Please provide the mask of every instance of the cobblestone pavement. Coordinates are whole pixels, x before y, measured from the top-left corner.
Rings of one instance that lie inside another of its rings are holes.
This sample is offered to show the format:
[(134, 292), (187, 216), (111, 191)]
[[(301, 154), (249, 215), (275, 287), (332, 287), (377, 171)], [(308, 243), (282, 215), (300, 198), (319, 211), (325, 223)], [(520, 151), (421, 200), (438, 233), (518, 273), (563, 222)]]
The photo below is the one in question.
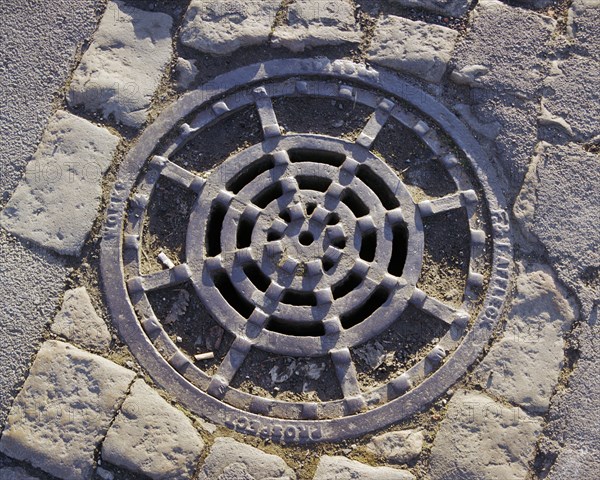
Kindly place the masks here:
[(0, 120), (0, 284), (0, 479), (116, 479), (297, 480), (396, 479), (467, 480), (597, 478), (600, 450), (598, 304), (600, 296), (600, 162), (600, 2), (596, 0), (441, 0), (192, 0), (188, 2), (138, 0), (23, 2), (9, 0), (0, 4), (0, 98), (4, 107)]

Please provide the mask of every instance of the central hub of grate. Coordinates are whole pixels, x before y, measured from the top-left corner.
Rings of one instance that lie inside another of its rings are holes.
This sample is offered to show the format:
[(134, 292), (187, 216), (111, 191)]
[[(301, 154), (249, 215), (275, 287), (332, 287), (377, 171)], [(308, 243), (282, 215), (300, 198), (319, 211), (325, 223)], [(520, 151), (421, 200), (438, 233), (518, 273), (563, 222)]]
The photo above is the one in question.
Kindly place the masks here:
[(108, 304), (122, 336), (152, 377), (194, 412), (241, 432), (284, 442), (334, 441), (382, 428), (419, 411), (453, 385), (482, 352), (498, 320), (508, 285), (511, 250), (508, 221), (500, 191), (494, 187), (494, 174), (478, 144), (452, 114), (432, 98), (390, 74), (343, 61), (279, 60), (235, 71), (194, 92), (187, 93), (146, 129), (122, 165), (108, 210), (102, 250), (102, 271)]

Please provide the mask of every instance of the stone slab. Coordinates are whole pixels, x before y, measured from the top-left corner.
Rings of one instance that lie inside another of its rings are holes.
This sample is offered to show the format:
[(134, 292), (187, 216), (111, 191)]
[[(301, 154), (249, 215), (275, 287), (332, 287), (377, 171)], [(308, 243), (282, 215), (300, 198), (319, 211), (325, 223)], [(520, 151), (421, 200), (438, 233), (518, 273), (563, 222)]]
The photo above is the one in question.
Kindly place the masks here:
[(49, 121), (37, 150), (29, 164), (24, 177), (0, 216), (0, 224), (12, 233), (64, 255), (79, 255), (99, 210), (102, 193), (101, 186), (103, 176), (109, 167), (119, 139), (108, 130), (67, 112), (59, 110)]
[(100, 111), (105, 119), (112, 115), (115, 121), (131, 127), (140, 127), (146, 121), (150, 104), (172, 55), (172, 41), (170, 32), (172, 25), (172, 17), (163, 13), (147, 12), (118, 1), (110, 1), (89, 48), (84, 54), (71, 82), (68, 100), (71, 106), (83, 105), (87, 111), (93, 112)]
[(392, 0), (393, 2), (408, 8), (413, 8), (422, 9), (438, 13), (452, 17), (460, 17), (466, 13), (469, 5), (469, 0)]
[(547, 73), (547, 53), (556, 22), (549, 17), (522, 8), (509, 6), (496, 0), (481, 0), (471, 14), (468, 33), (464, 39), (457, 45), (453, 59), (458, 70), (475, 65), (485, 67), (487, 71), (478, 76), (478, 83), (497, 92), (502, 91), (531, 98), (540, 86)]
[(288, 7), (287, 23), (275, 29), (273, 36), (274, 45), (284, 46), (295, 52), (302, 52), (307, 48), (328, 45), (338, 45), (346, 43), (359, 43), (361, 39), (361, 31), (356, 21), (353, 5), (347, 0), (297, 0)]
[(447, 413), (433, 444), (430, 460), (430, 480), (464, 480), (465, 478), (483, 480), (523, 480), (529, 471), (529, 464), (535, 456), (536, 440), (542, 429), (542, 419), (529, 416), (518, 407), (509, 407), (497, 402), (487, 395), (460, 390), (456, 392), (449, 403)]
[(600, 297), (600, 229), (598, 229), (598, 205), (600, 205), (600, 156), (585, 151), (580, 145), (574, 144), (555, 146), (541, 142), (533, 159), (514, 207), (514, 213), (524, 232), (532, 240), (539, 239), (548, 253), (551, 262), (561, 281), (576, 292), (581, 303), (583, 316), (588, 317)]
[(102, 458), (110, 463), (147, 476), (154, 480), (173, 479), (190, 479), (195, 472), (204, 444), (199, 434), (185, 415), (179, 410), (172, 406), (142, 380), (138, 380), (132, 386), (130, 395), (126, 399), (115, 421), (109, 430), (102, 447)]
[(552, 272), (547, 266), (536, 264), (519, 267), (521, 271), (516, 280), (516, 292), (507, 315), (505, 331), (501, 339), (495, 343), (475, 372), (475, 376), (482, 387), (496, 396), (500, 396), (532, 413), (542, 414), (548, 410), (551, 398), (564, 362), (564, 338), (576, 317), (576, 306), (568, 299), (566, 291), (557, 281)]
[(568, 33), (571, 39), (575, 41), (577, 48), (591, 57), (600, 60), (600, 36), (598, 32), (598, 26), (600, 23), (600, 0), (574, 0), (572, 3), (568, 13)]
[(250, 0), (243, 2), (231, 0), (192, 0), (185, 16), (180, 36), (180, 40), (183, 45), (208, 53), (216, 55), (227, 55), (241, 48), (266, 43), (268, 39), (281, 3), (281, 0)]
[[(544, 80), (544, 106), (551, 115), (563, 119), (568, 129), (572, 129), (576, 140), (582, 141), (589, 141), (600, 135), (600, 124), (597, 120), (600, 116), (600, 55), (595, 58), (573, 54), (563, 60), (556, 61), (550, 75)], [(549, 135), (548, 140), (554, 141), (555, 135)]]
[[(215, 441), (208, 456), (200, 470), (198, 480), (234, 480), (233, 474), (240, 475), (243, 480), (296, 480), (296, 474), (282, 459), (275, 455), (265, 453), (258, 449), (226, 437), (218, 437)], [(234, 468), (230, 467), (235, 464)]]
[(375, 454), (382, 457), (388, 462), (397, 464), (408, 463), (415, 459), (420, 455), (423, 448), (424, 435), (422, 431), (414, 430), (404, 430), (400, 431), (390, 432), (373, 437), (366, 448)]
[(407, 471), (388, 467), (375, 467), (368, 465), (340, 456), (329, 456), (325, 455), (321, 457), (315, 476), (313, 480), (352, 480), (356, 479), (367, 480), (415, 480), (416, 477), (411, 473)]
[(0, 439), (0, 451), (13, 458), (31, 463), (35, 467), (62, 479), (71, 480), (90, 478), (93, 472), (95, 451), (104, 437), (134, 377), (135, 373), (96, 355), (91, 354), (65, 343), (56, 341), (48, 341), (40, 349), (23, 388), (17, 396), (8, 418), (7, 425)]
[(84, 287), (81, 287), (65, 292), (63, 303), (59, 312), (56, 316), (51, 327), (52, 332), (84, 348), (89, 349), (103, 351), (110, 347), (111, 336), (106, 324), (97, 314), (91, 302), (89, 295)]
[(419, 77), (429, 82), (440, 82), (445, 72), (458, 35), (456, 31), (443, 27), (429, 24), (419, 21), (414, 21), (391, 15), (382, 17), (376, 27), (375, 34), (368, 52), (368, 60), (377, 64)]

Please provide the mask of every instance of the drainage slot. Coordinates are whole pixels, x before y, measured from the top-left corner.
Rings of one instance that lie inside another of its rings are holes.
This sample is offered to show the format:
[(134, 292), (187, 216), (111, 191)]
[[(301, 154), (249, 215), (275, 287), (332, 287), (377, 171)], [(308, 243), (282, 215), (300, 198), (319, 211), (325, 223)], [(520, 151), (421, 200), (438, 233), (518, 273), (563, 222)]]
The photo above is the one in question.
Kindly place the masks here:
[(338, 214), (334, 212), (327, 214), (327, 219), (326, 221), (327, 225), (335, 225), (340, 222), (340, 218)]
[(277, 317), (271, 316), (268, 320), (266, 326), (267, 330), (286, 335), (297, 336), (319, 337), (325, 335), (325, 329), (322, 323), (306, 324), (299, 325), (286, 322), (286, 321)]
[(362, 236), (361, 246), (359, 254), (360, 258), (365, 261), (370, 262), (374, 260), (376, 250), (377, 242), (377, 235), (375, 231), (373, 231)]
[(309, 231), (305, 231), (300, 233), (299, 237), (299, 241), (302, 245), (307, 246), (311, 245), (314, 241), (314, 237), (312, 233)]
[(242, 296), (239, 293), (232, 283), (228, 275), (223, 272), (214, 273), (213, 280), (215, 286), (226, 301), (241, 315), (248, 320), (254, 310), (254, 306)]
[(317, 302), (315, 293), (310, 292), (306, 292), (295, 290), (289, 289), (284, 292), (282, 297), (281, 302), (287, 304), (297, 306), (317, 306)]
[(346, 330), (362, 322), (370, 316), (388, 300), (389, 292), (383, 287), (379, 286), (374, 291), (362, 305), (355, 309), (342, 315), (340, 319), (342, 325)]
[(349, 189), (345, 189), (340, 196), (340, 200), (347, 205), (354, 214), (357, 219), (368, 214), (369, 213), (369, 209), (362, 200), (354, 191)]
[(317, 204), (312, 202), (310, 203), (308, 203), (306, 207), (306, 212), (308, 216), (312, 215), (312, 214), (315, 210), (317, 206)]
[(340, 167), (346, 159), (346, 155), (328, 151), (305, 149), (292, 149), (288, 151), (290, 161), (294, 163), (301, 162), (311, 162), (327, 164), (336, 167)]
[(242, 215), (239, 222), (237, 230), (237, 235), (236, 244), (238, 249), (249, 247), (251, 244), (251, 239), (254, 226), (254, 222), (245, 215)]
[(278, 240), (282, 238), (282, 235), (278, 232), (274, 231), (270, 231), (267, 235), (267, 241), (269, 242)]
[(344, 238), (339, 238), (331, 241), (331, 244), (341, 250), (342, 248), (343, 250), (346, 246), (346, 239)]
[(286, 223), (290, 223), (291, 221), (291, 216), (289, 210), (285, 210), (279, 213), (279, 217), (285, 221)]
[(312, 190), (322, 192), (326, 192), (333, 180), (327, 178), (314, 176), (310, 175), (297, 175), (296, 180), (300, 190)]
[(392, 249), (392, 253), (388, 269), (388, 273), (399, 277), (402, 276), (407, 256), (408, 242), (408, 233), (407, 228), (403, 225), (395, 225), (392, 229), (393, 236)]
[(272, 168), (274, 165), (273, 156), (267, 155), (245, 167), (234, 177), (226, 184), (226, 188), (230, 191), (236, 194), (259, 175)]
[(328, 258), (323, 258), (322, 261), (323, 270), (326, 272), (327, 272), (333, 268), (335, 264), (334, 261)]
[(378, 197), (384, 207), (388, 210), (394, 209), (400, 206), (400, 204), (398, 200), (387, 184), (369, 167), (364, 165), (360, 165), (357, 170), (356, 176), (372, 190)]
[(348, 275), (339, 282), (332, 287), (332, 294), (334, 299), (337, 299), (343, 297), (358, 287), (363, 281), (362, 277), (357, 274), (351, 271), (349, 275)]
[(260, 208), (266, 208), (268, 204), (283, 195), (282, 186), (280, 182), (277, 182), (258, 193), (252, 200), (253, 203)]
[(243, 267), (243, 270), (247, 277), (254, 285), (258, 289), (264, 293), (268, 288), (271, 283), (271, 279), (262, 271), (258, 265), (254, 263), (251, 263)]
[(214, 200), (207, 224), (206, 235), (206, 252), (207, 256), (212, 257), (219, 255), (221, 252), (221, 241), (220, 243), (221, 232), (225, 216), (227, 212), (227, 208)]

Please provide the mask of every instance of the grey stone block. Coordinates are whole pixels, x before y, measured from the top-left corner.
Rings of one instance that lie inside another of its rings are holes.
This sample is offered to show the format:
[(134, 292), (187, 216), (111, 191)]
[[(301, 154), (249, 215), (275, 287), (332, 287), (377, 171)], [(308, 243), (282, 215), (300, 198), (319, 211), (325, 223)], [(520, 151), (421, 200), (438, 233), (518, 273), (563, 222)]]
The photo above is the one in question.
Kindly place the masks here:
[(216, 55), (224, 55), (229, 54), (241, 48), (266, 43), (271, 32), (271, 29), (280, 6), (280, 0), (250, 0), (243, 2), (239, 2), (231, 0), (193, 0), (186, 14), (180, 37), (181, 42), (186, 46), (208, 53)]
[(110, 1), (90, 46), (83, 56), (71, 82), (68, 100), (71, 106), (82, 105), (89, 111), (100, 111), (105, 119), (112, 115), (116, 121), (132, 127), (140, 127), (146, 120), (149, 107), (172, 54), (171, 36), (172, 18), (165, 14), (145, 11), (127, 5), (119, 1)]
[(542, 420), (538, 418), (530, 417), (518, 407), (508, 407), (495, 401), (486, 395), (461, 390), (455, 393), (448, 406), (448, 411), (434, 442), (430, 459), (430, 479), (435, 480), (464, 480), (465, 478), (483, 480), (521, 480), (527, 476), (529, 463), (534, 457), (537, 437), (541, 431)]
[(110, 164), (119, 139), (107, 130), (64, 111), (58, 111), (49, 122), (37, 150), (29, 164), (24, 177), (0, 216), (0, 224), (12, 233), (64, 255), (79, 255), (100, 208), (102, 178)]
[(147, 476), (154, 480), (173, 479), (189, 479), (194, 474), (204, 443), (188, 418), (179, 410), (169, 404), (142, 380), (138, 380), (133, 384), (130, 395), (126, 399), (117, 418), (109, 430), (102, 447), (102, 458), (110, 463)]
[(84, 348), (90, 349), (105, 350), (109, 347), (111, 340), (111, 335), (104, 321), (99, 317), (91, 303), (89, 295), (84, 287), (81, 287), (66, 291), (61, 309), (55, 318), (51, 327), (51, 331)]
[(13, 458), (29, 462), (37, 468), (65, 480), (78, 480), (91, 477), (94, 468), (95, 452), (106, 433), (120, 404), (136, 374), (99, 356), (86, 352), (63, 342), (48, 341), (40, 349), (23, 388), (17, 396), (8, 418), (7, 425), (0, 439), (0, 451)]
[(459, 33), (450, 29), (418, 21), (414, 21), (390, 15), (382, 18), (376, 28), (375, 34), (368, 52), (369, 61), (403, 72), (411, 74), (430, 82), (439, 82), (446, 70), (455, 43)]
[(287, 24), (275, 29), (273, 37), (274, 44), (283, 46), (295, 52), (300, 52), (307, 48), (326, 45), (337, 45), (347, 43), (359, 43), (361, 39), (361, 33), (354, 14), (354, 8), (348, 0), (297, 0), (289, 6)]

